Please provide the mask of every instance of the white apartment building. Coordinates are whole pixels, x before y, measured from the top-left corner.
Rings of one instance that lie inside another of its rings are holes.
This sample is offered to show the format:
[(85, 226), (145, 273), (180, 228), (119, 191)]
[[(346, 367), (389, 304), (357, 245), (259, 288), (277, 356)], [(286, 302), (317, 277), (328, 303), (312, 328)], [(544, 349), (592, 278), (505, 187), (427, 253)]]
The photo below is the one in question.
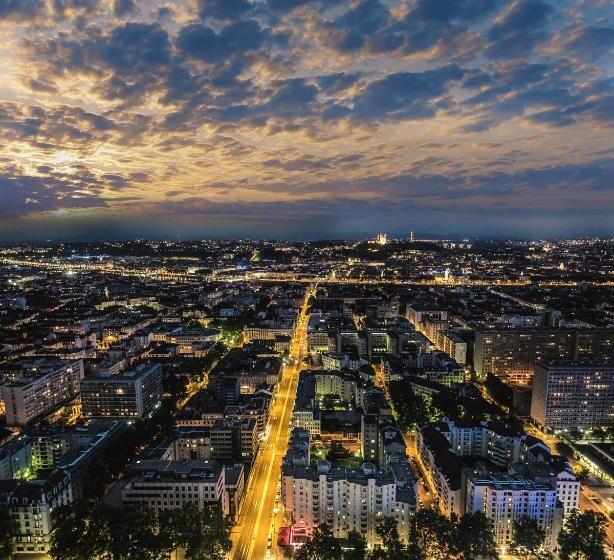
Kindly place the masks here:
[(467, 343), (455, 333), (448, 331), (440, 331), (438, 334), (437, 345), (441, 350), (445, 352), (455, 360), (459, 364), (466, 364), (467, 360)]
[(614, 424), (614, 365), (590, 361), (569, 361), (553, 360), (551, 361), (536, 361), (534, 370), (531, 409), (531, 417), (543, 430), (558, 431), (573, 429), (590, 429)]
[(566, 460), (559, 457), (554, 457), (550, 462), (543, 461), (523, 463), (510, 465), (508, 469), (509, 474), (513, 474), (542, 483), (547, 484), (556, 489), (558, 501), (562, 504), (565, 514), (579, 507), (579, 500), (581, 488), (581, 483), (573, 473), (569, 464)]
[(122, 503), (127, 504), (139, 503), (147, 506), (157, 513), (167, 510), (179, 508), (187, 504), (193, 505), (202, 511), (207, 503), (215, 502), (219, 503), (224, 514), (231, 515), (236, 512), (243, 492), (244, 474), (242, 465), (234, 465), (227, 467), (215, 461), (191, 460), (186, 461), (158, 460), (141, 460), (135, 465), (134, 474), (127, 481), (122, 489)]
[(395, 480), (394, 475), (388, 475), (365, 464), (362, 469), (352, 470), (331, 467), (330, 463), (320, 463), (316, 466), (286, 464), (282, 471), (282, 498), (286, 513), (290, 515), (294, 527), (305, 529), (309, 534), (317, 526), (324, 523), (328, 524), (336, 538), (346, 538), (351, 530), (359, 532), (371, 543), (376, 543), (378, 539), (376, 528), (382, 517), (391, 517), (396, 519), (401, 537), (408, 540), (410, 516), (416, 510), (416, 499), (412, 480)]
[(492, 475), (482, 476), (476, 475), (469, 478), (467, 488), (466, 512), (473, 512), (481, 511), (493, 522), (495, 540), (503, 553), (513, 539), (513, 522), (527, 516), (536, 521), (540, 529), (544, 530), (546, 534), (546, 547), (552, 551), (556, 546), (558, 535), (562, 525), (563, 509), (557, 502), (557, 490), (550, 485), (538, 483), (518, 476), (500, 475)]
[(19, 557), (23, 555), (45, 555), (49, 552), (53, 527), (52, 522), (52, 511), (56, 508), (71, 503), (73, 499), (70, 478), (67, 474), (61, 471), (54, 471), (47, 479), (28, 482), (20, 480), (0, 480), (0, 505), (5, 505), (8, 509), (13, 524), (14, 534), (14, 554)]
[(362, 406), (364, 393), (362, 385), (354, 376), (345, 374), (339, 371), (321, 370), (323, 371), (314, 371), (316, 383), (316, 395), (336, 395), (346, 402), (354, 402), (358, 406)]
[(84, 375), (83, 363), (80, 359), (75, 361), (39, 359), (24, 364), (22, 375), (16, 380), (0, 386), (0, 396), (5, 405), (6, 421), (8, 426), (26, 426), (34, 420), (53, 412), (62, 405), (74, 399), (79, 395), (80, 387), (80, 382)]

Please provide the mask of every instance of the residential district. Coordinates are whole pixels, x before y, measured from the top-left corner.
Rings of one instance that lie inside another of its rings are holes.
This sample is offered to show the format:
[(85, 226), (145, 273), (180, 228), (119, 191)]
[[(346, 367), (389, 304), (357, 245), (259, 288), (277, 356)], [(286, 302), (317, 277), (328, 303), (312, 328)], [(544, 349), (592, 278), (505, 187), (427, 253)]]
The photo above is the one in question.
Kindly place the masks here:
[(317, 559), (440, 559), (507, 558), (596, 560), (614, 557), (614, 240), (597, 239), (538, 241), (425, 240), (410, 233), (406, 238), (319, 242), (225, 241), (28, 244), (0, 246), (0, 557), (19, 559)]

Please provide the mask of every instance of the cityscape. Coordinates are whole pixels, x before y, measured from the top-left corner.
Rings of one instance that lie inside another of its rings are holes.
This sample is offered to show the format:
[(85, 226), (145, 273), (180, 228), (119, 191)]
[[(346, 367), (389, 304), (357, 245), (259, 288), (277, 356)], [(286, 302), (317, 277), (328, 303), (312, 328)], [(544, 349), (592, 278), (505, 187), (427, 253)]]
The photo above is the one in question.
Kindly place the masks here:
[(0, 0), (0, 560), (614, 560), (614, 2), (606, 0)]
[(410, 231), (403, 239), (379, 235), (352, 241), (151, 241), (5, 244), (0, 249), (0, 396), (2, 419), (0, 446), (0, 549), (7, 559), (335, 559), (612, 558), (614, 538), (614, 240), (593, 238), (543, 241), (427, 240)]

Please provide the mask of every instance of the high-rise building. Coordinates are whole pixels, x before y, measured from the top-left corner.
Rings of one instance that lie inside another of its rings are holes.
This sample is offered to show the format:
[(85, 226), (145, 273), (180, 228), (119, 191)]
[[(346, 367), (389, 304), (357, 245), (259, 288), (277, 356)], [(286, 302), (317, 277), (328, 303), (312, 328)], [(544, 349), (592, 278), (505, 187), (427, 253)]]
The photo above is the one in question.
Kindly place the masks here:
[(535, 520), (539, 528), (545, 532), (545, 546), (552, 551), (556, 546), (558, 535), (562, 526), (564, 510), (557, 497), (557, 490), (548, 484), (541, 483), (518, 476), (492, 474), (485, 476), (473, 475), (468, 478), (466, 512), (483, 512), (493, 523), (495, 542), (504, 552), (513, 540), (514, 522), (526, 517)]
[(80, 382), (84, 375), (83, 364), (81, 360), (73, 360), (37, 359), (23, 362), (19, 378), (0, 387), (0, 395), (5, 405), (6, 421), (8, 426), (26, 426), (35, 420), (53, 412), (62, 405), (76, 398), (79, 394)]
[(610, 363), (590, 361), (571, 361), (551, 360), (536, 363), (533, 383), (531, 409), (531, 418), (543, 429), (551, 430), (588, 429), (614, 425), (614, 364)]
[(346, 538), (352, 530), (363, 535), (370, 544), (378, 541), (377, 526), (382, 517), (395, 518), (402, 540), (408, 540), (410, 517), (416, 510), (415, 476), (406, 460), (390, 464), (386, 471), (377, 469), (373, 464), (365, 463), (362, 468), (354, 470), (336, 467), (327, 462), (309, 464), (308, 435), (305, 430), (295, 431), (282, 468), (282, 499), (286, 513), (291, 517), (293, 528), (310, 533), (320, 524), (328, 524), (337, 538)]
[(134, 369), (118, 375), (102, 375), (86, 377), (81, 382), (81, 393), (83, 416), (88, 417), (102, 417), (132, 419), (140, 418), (150, 413), (159, 402), (162, 396), (162, 369), (159, 363), (148, 362), (138, 365)]
[(506, 327), (504, 328), (482, 328), (476, 329), (474, 352), (474, 368), (478, 377), (484, 378), (490, 372), (508, 383), (515, 385), (531, 385), (535, 362), (553, 359), (574, 360), (585, 359), (614, 358), (614, 329), (527, 329)]

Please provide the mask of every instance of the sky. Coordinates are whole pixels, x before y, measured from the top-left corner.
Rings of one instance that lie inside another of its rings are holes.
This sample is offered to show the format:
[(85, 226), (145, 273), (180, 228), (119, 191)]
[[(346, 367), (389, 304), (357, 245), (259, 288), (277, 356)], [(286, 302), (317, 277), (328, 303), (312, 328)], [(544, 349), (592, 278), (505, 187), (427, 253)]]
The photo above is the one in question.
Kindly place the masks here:
[(609, 0), (180, 0), (0, 0), (0, 240), (172, 238), (283, 238), (300, 239), (360, 237), (382, 232), (405, 237), (411, 230), (441, 235), (539, 237), (610, 235), (614, 232), (614, 8)]

